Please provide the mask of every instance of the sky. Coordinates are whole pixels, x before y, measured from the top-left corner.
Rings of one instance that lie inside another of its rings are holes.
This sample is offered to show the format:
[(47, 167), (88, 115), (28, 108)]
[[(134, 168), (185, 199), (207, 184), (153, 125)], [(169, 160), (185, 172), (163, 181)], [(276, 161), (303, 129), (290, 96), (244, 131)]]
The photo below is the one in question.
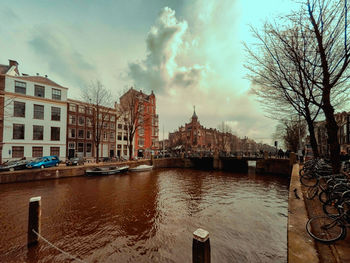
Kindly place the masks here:
[(33, 1), (21, 0), (13, 1), (3, 0), (0, 9), (0, 64), (7, 64), (9, 58), (18, 61), (20, 73), (47, 75), (51, 79), (61, 85), (69, 88), (68, 98), (79, 99), (82, 91), (92, 81), (99, 80), (110, 90), (117, 101), (120, 95), (131, 86), (146, 93), (154, 91), (157, 101), (157, 111), (159, 115), (160, 139), (190, 120), (194, 105), (201, 124), (209, 128), (216, 128), (222, 121), (229, 125), (237, 136), (242, 137), (246, 136), (260, 142), (272, 143), (272, 136), (277, 122), (267, 118), (254, 97), (249, 92), (252, 84), (245, 78), (247, 73), (243, 65), (247, 59), (243, 43), (254, 43), (249, 25), (259, 28), (266, 20), (288, 12), (295, 6), (288, 0), (168, 0), (103, 0), (97, 1), (89, 0)]

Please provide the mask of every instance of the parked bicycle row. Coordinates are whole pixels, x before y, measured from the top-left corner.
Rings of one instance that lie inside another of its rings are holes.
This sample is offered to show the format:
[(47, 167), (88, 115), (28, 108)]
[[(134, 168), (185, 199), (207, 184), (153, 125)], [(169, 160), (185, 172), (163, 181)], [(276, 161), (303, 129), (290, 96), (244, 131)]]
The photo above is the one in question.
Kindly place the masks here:
[(317, 197), (320, 202), (321, 202), (324, 215), (320, 216), (316, 216), (309, 219), (306, 225), (306, 229), (309, 235), (320, 242), (329, 243), (346, 238), (347, 229), (350, 225), (350, 181), (345, 169), (349, 166), (343, 165), (344, 169), (340, 174), (332, 174), (332, 168), (328, 162), (322, 159), (313, 159), (306, 162), (300, 172), (299, 171), (301, 184), (307, 187), (306, 196), (307, 199), (311, 200)]

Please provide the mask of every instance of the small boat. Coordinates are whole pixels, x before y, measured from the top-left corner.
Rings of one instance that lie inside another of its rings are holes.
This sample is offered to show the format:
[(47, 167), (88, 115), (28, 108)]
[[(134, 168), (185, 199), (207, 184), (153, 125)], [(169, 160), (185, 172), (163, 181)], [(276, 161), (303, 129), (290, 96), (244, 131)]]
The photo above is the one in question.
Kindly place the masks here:
[(126, 165), (124, 166), (118, 167), (117, 170), (121, 173), (122, 172), (126, 172), (129, 168), (130, 167)]
[(88, 176), (98, 176), (111, 175), (119, 173), (128, 169), (127, 165), (122, 167), (98, 167), (91, 169), (86, 170), (85, 173)]
[(142, 171), (147, 171), (152, 170), (153, 166), (149, 165), (140, 165), (136, 167), (134, 167), (129, 169), (129, 171), (137, 172)]

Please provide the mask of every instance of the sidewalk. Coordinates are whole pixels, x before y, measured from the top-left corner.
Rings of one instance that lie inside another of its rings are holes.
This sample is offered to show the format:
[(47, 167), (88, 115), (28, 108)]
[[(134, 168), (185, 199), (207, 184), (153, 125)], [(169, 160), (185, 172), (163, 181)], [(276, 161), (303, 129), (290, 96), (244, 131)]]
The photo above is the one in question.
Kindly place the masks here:
[(291, 263), (307, 262), (334, 263), (332, 262), (341, 263), (350, 262), (350, 232), (347, 236), (345, 240), (341, 240), (329, 245), (313, 240), (308, 234), (305, 229), (306, 223), (310, 217), (324, 214), (323, 212), (321, 203), (316, 196), (314, 200), (308, 200), (305, 198), (307, 188), (301, 185), (299, 178), (299, 165), (295, 164), (293, 168), (290, 185), (289, 194), (289, 205), (288, 228), (288, 262)]

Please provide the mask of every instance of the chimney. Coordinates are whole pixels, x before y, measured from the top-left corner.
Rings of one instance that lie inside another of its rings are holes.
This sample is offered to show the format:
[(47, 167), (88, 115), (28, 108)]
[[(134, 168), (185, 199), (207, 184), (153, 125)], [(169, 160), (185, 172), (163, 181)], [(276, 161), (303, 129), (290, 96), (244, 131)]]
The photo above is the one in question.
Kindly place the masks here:
[(36, 76), (39, 76), (39, 73), (36, 73)]
[(49, 75), (45, 75), (46, 79), (48, 76)]
[(10, 60), (9, 58), (9, 67), (11, 68), (13, 65), (15, 68), (15, 72), (19, 75), (20, 75), (18, 69), (18, 62), (14, 60)]

